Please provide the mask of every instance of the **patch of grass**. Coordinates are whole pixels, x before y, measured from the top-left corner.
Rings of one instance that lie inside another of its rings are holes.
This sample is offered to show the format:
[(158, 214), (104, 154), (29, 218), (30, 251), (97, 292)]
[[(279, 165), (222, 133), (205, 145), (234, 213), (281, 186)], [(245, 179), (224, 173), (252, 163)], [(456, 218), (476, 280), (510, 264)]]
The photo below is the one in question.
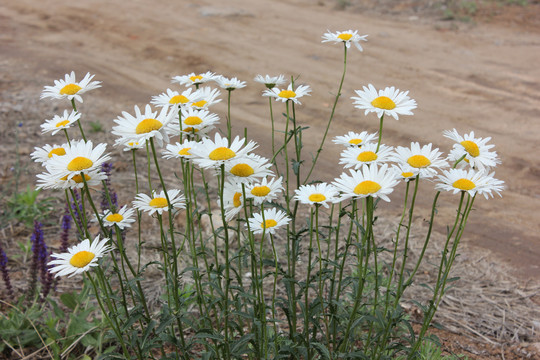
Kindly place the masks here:
[(26, 190), (14, 194), (7, 200), (2, 217), (2, 223), (14, 220), (24, 223), (27, 227), (32, 227), (34, 220), (41, 221), (45, 220), (48, 215), (52, 212), (53, 209), (54, 197), (38, 198), (41, 191), (27, 186)]

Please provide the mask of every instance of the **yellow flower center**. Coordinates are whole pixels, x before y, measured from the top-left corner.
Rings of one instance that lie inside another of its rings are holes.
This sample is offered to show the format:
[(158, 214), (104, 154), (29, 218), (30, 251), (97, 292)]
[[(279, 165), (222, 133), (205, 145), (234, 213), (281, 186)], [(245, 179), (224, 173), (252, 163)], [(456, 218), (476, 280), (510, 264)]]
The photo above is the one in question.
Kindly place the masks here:
[(350, 139), (349, 142), (350, 144), (357, 145), (361, 143), (362, 143), (362, 139)]
[(402, 172), (402, 174), (401, 174), (404, 178), (408, 178), (413, 176), (414, 175), (413, 172)]
[(294, 91), (290, 90), (283, 90), (277, 95), (280, 97), (289, 99), (295, 97), (296, 95), (296, 93)]
[(313, 202), (321, 202), (326, 200), (326, 196), (322, 194), (318, 193), (314, 193), (316, 194), (311, 194), (308, 199)]
[(380, 96), (375, 99), (370, 103), (375, 107), (387, 110), (391, 110), (395, 108), (397, 106), (396, 105), (393, 100), (388, 97), (384, 96)]
[(241, 200), (242, 194), (243, 193), (237, 192), (236, 192), (233, 197), (233, 204), (236, 208), (241, 206), (242, 204)]
[(407, 161), (407, 163), (413, 167), (418, 168), (423, 168), (428, 166), (431, 164), (430, 160), (426, 157), (422, 155), (415, 155), (410, 157)]
[(265, 220), (265, 222), (263, 223), (261, 223), (261, 228), (268, 228), (273, 227), (277, 225), (277, 222), (273, 219), (268, 219), (270, 220)]
[(191, 116), (186, 118), (185, 117), (184, 124), (193, 126), (194, 125), (198, 125), (202, 123), (202, 121), (200, 118), (200, 117), (195, 116)]
[(169, 101), (170, 104), (184, 104), (190, 101), (189, 100), (187, 97), (186, 97), (182, 95), (175, 95), (177, 96), (173, 96)]
[(188, 133), (195, 133), (199, 131), (198, 129), (194, 129), (193, 127), (188, 127), (186, 128), (185, 129), (184, 127), (183, 132)]
[(479, 156), (480, 153), (478, 145), (472, 141), (466, 140), (460, 143), (471, 156), (475, 157)]
[(378, 157), (377, 154), (371, 151), (364, 151), (358, 155), (357, 160), (361, 162), (368, 162), (372, 161), (377, 160)]
[(136, 146), (140, 144), (137, 142), (130, 142), (129, 141), (128, 146)]
[(155, 208), (163, 208), (168, 206), (168, 203), (166, 198), (162, 197), (155, 197), (157, 198), (153, 198), (149, 203), (149, 205)]
[(109, 214), (105, 219), (110, 222), (121, 222), (124, 218), (121, 214), (115, 213), (113, 214)]
[(48, 157), (51, 158), (52, 158), (53, 155), (62, 156), (66, 154), (66, 153), (65, 149), (60, 147), (61, 148), (55, 148), (51, 150), (48, 154)]
[(338, 38), (344, 41), (347, 41), (351, 39), (353, 35), (348, 33), (343, 33), (339, 35), (338, 34)]
[(178, 153), (180, 155), (184, 156), (193, 155), (189, 153), (189, 150), (192, 148), (185, 148), (181, 149)]
[[(77, 174), (70, 179), (74, 181), (77, 183), (82, 183), (85, 179), (87, 181), (88, 181), (92, 178), (89, 175), (85, 174), (84, 175), (84, 180), (83, 179), (81, 175), (79, 174)], [(60, 180), (67, 181), (68, 176), (67, 175), (61, 178), (60, 179)]]
[(94, 258), (95, 254), (91, 252), (87, 251), (79, 251), (71, 257), (70, 261), (70, 265), (71, 265), (78, 268), (82, 268), (89, 264)]
[(70, 171), (79, 171), (84, 170), (90, 168), (93, 164), (92, 160), (89, 159), (85, 157), (76, 157), (67, 165), (67, 169)]
[(254, 170), (250, 165), (243, 163), (235, 165), (231, 168), (230, 173), (236, 176), (241, 177), (247, 177), (253, 174), (254, 174)]
[(159, 121), (155, 119), (149, 118), (141, 121), (137, 126), (135, 130), (136, 134), (143, 134), (148, 133), (155, 130), (158, 130), (164, 125)]
[(263, 197), (269, 194), (271, 190), (268, 186), (256, 186), (251, 190), (251, 194), (255, 196), (262, 197)]
[(63, 95), (74, 95), (83, 88), (76, 84), (67, 84), (60, 90), (60, 94)]
[(58, 122), (55, 126), (56, 128), (61, 127), (69, 123), (69, 120), (65, 120)]
[(194, 107), (204, 107), (207, 103), (207, 101), (205, 100), (201, 100), (197, 102), (195, 102), (191, 105)]
[(190, 76), (189, 78), (193, 83), (201, 81), (204, 78), (200, 75), (196, 75), (194, 76)]
[(373, 181), (369, 180), (365, 180), (357, 185), (354, 189), (354, 193), (358, 195), (366, 195), (375, 193), (382, 188), (381, 187), (378, 183), (377, 183)]
[(476, 186), (473, 182), (467, 179), (463, 178), (461, 178), (453, 183), (452, 186), (458, 189), (465, 191), (474, 189)]
[(209, 153), (209, 158), (212, 160), (216, 161), (223, 160), (227, 160), (232, 158), (236, 156), (235, 152), (232, 150), (226, 147), (219, 147)]

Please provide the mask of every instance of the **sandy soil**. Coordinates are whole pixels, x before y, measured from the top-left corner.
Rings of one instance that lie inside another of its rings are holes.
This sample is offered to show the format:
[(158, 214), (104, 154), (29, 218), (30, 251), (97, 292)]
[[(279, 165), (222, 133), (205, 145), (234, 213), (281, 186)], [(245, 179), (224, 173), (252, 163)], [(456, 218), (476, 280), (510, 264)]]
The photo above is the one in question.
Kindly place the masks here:
[[(456, 128), (461, 134), (472, 130), (480, 137), (491, 137), (503, 162), (495, 175), (508, 185), (502, 199), (478, 199), (464, 239), (466, 243), (498, 259), (523, 279), (540, 280), (540, 224), (537, 213), (540, 197), (539, 123), (540, 111), (540, 25), (540, 4), (533, 3), (524, 8), (511, 8), (512, 21), (495, 17), (477, 25), (445, 22), (398, 8), (382, 17), (372, 9), (358, 7), (344, 11), (336, 9), (335, 1), (285, 0), (174, 1), (167, 0), (116, 2), (101, 0), (70, 2), (55, 0), (6, 0), (0, 6), (0, 154), (3, 159), (0, 169), (0, 179), (8, 179), (15, 160), (13, 130), (16, 123), (23, 122), (20, 150), (24, 160), (34, 146), (53, 141), (39, 136), (39, 124), (63, 108), (64, 104), (38, 100), (42, 88), (73, 69), (81, 76), (88, 71), (103, 81), (103, 88), (88, 95), (79, 110), (89, 119), (100, 122), (107, 131), (121, 111), (148, 103), (151, 97), (170, 87), (171, 76), (209, 70), (248, 81), (248, 87), (233, 93), (233, 122), (238, 135), (246, 125), (250, 137), (261, 144), (260, 154), (269, 154), (267, 99), (260, 97), (260, 86), (250, 80), (258, 73), (300, 76), (298, 82), (309, 84), (314, 91), (297, 112), (298, 121), (311, 126), (311, 133), (304, 140), (307, 151), (315, 151), (330, 109), (342, 70), (342, 51), (340, 46), (320, 43), (320, 36), (327, 30), (357, 29), (370, 37), (363, 52), (349, 51), (348, 73), (330, 136), (340, 135), (350, 130), (377, 131), (378, 121), (374, 115), (366, 117), (352, 106), (353, 91), (372, 82), (376, 87), (395, 86), (410, 93), (419, 105), (414, 116), (387, 120), (384, 136), (385, 144), (407, 146), (411, 141), (432, 142), (446, 152), (451, 148), (451, 141), (442, 136), (442, 130)], [(339, 148), (329, 144), (322, 156), (318, 172), (320, 179), (331, 180), (341, 172), (337, 164)], [(444, 196), (439, 208), (440, 224), (449, 222), (455, 210), (457, 197)], [(424, 183), (426, 194), (419, 199), (425, 210), (419, 217), (428, 215), (433, 185)], [(400, 205), (397, 201), (381, 208), (387, 215), (396, 216)], [(214, 109), (225, 119), (226, 105), (220, 103)], [(33, 183), (33, 167), (30, 163), (26, 183)], [(120, 164), (125, 155), (117, 153)], [(91, 137), (111, 137), (102, 133)]]

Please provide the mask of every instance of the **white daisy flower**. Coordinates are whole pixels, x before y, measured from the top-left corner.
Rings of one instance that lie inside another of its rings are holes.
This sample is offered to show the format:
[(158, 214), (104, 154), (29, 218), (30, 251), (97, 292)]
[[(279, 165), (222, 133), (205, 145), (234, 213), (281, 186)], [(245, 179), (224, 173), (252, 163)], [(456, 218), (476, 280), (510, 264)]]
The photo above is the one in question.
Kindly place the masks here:
[(265, 177), (259, 182), (253, 183), (246, 186), (246, 197), (254, 199), (254, 205), (259, 205), (266, 201), (269, 202), (276, 198), (284, 189), (282, 185), (282, 177), (276, 178), (274, 177), (269, 180)]
[(359, 147), (363, 145), (377, 140), (377, 134), (370, 134), (366, 131), (359, 133), (354, 132), (350, 130), (348, 133), (342, 136), (337, 136), (332, 140), (335, 144), (342, 145), (349, 147)]
[(295, 195), (294, 199), (298, 201), (303, 204), (316, 205), (322, 205), (327, 208), (329, 207), (328, 202), (332, 203), (339, 200), (339, 193), (337, 189), (332, 185), (325, 183), (316, 183), (318, 184), (307, 185), (303, 185), (299, 188), (295, 190)]
[(265, 209), (262, 214), (258, 213), (253, 214), (253, 217), (248, 219), (250, 231), (254, 234), (263, 234), (267, 235), (271, 234), (275, 234), (276, 230), (283, 226), (287, 225), (291, 219), (282, 211), (275, 208)]
[(118, 146), (120, 145), (124, 146), (123, 151), (128, 151), (140, 149), (146, 146), (145, 141), (141, 142), (140, 142), (136, 140), (128, 138), (122, 138), (124, 137), (116, 139), (114, 146)]
[[(181, 110), (182, 128), (182, 133), (186, 135), (199, 135), (208, 133), (211, 130), (215, 128), (215, 125), (219, 123), (219, 117), (216, 113), (211, 113), (207, 110), (200, 110), (193, 108), (186, 108)], [(170, 134), (179, 135), (180, 133), (180, 127), (178, 121), (178, 116), (175, 120), (169, 123), (168, 130)]]
[[(144, 114), (142, 113), (138, 106), (134, 106), (135, 117), (124, 111), (121, 116), (113, 121), (118, 125), (113, 127), (112, 133), (120, 137), (119, 141), (135, 141), (140, 143), (144, 143), (151, 138), (154, 138), (159, 146), (163, 146), (163, 142), (168, 142), (168, 135), (166, 129), (168, 123), (176, 116), (174, 111), (169, 112), (167, 107), (162, 108), (159, 114), (151, 109), (151, 105), (146, 105)], [(125, 142), (121, 144), (125, 145)]]
[(111, 159), (109, 155), (104, 153), (106, 149), (106, 144), (104, 143), (98, 144), (94, 149), (92, 141), (72, 141), (70, 146), (66, 147), (66, 154), (62, 156), (53, 156), (45, 165), (48, 172), (58, 178), (66, 177), (66, 180), (71, 179), (75, 176), (81, 174), (81, 172), (88, 173), (95, 170), (100, 170), (103, 163)]
[[(153, 215), (156, 212), (161, 215), (164, 211), (168, 211), (169, 205), (165, 191), (162, 190), (160, 193), (153, 191), (151, 197), (143, 193), (137, 194), (133, 203), (134, 207), (139, 210), (143, 211), (148, 212), (149, 215)], [(166, 192), (169, 198), (172, 208), (177, 209), (185, 209), (185, 198), (178, 189), (173, 189)]]
[(377, 91), (373, 85), (369, 83), (368, 87), (363, 86), (363, 90), (354, 90), (359, 97), (351, 97), (351, 99), (355, 100), (353, 104), (359, 109), (365, 110), (365, 115), (371, 112), (375, 112), (379, 118), (386, 114), (398, 120), (398, 115), (413, 115), (412, 111), (417, 107), (416, 101), (408, 96), (408, 91), (400, 92), (400, 90), (393, 87), (387, 87), (383, 90)]
[(393, 192), (394, 188), (398, 183), (395, 177), (395, 173), (388, 169), (388, 164), (385, 164), (380, 167), (376, 166), (364, 166), (359, 170), (350, 170), (350, 175), (343, 173), (340, 178), (336, 178), (332, 184), (342, 193), (342, 199), (355, 198), (362, 198), (370, 196), (376, 198), (380, 198), (385, 201), (391, 202), (387, 195)]
[(392, 165), (392, 169), (395, 171), (396, 177), (396, 178), (401, 179), (407, 182), (415, 179), (421, 169), (410, 166), (408, 163), (401, 163), (397, 165)]
[(127, 227), (131, 227), (131, 224), (136, 220), (132, 218), (135, 211), (131, 208), (129, 208), (125, 205), (115, 213), (110, 210), (106, 210), (101, 214), (99, 214), (104, 226), (110, 227), (114, 227), (116, 224), (121, 230)]
[(188, 159), (194, 156), (190, 153), (191, 149), (198, 145), (198, 142), (186, 139), (182, 144), (177, 142), (174, 144), (168, 144), (163, 152), (163, 156), (165, 159), (178, 158), (183, 158)]
[(381, 163), (389, 160), (393, 154), (393, 149), (392, 147), (381, 144), (377, 152), (377, 143), (368, 143), (360, 147), (349, 147), (342, 151), (339, 164), (343, 164), (345, 168), (349, 168), (354, 167), (354, 169), (358, 169), (364, 165)]
[(45, 86), (40, 98), (41, 99), (51, 97), (49, 98), (62, 99), (66, 98), (70, 101), (74, 99), (82, 103), (83, 101), (81, 95), (87, 91), (101, 87), (101, 81), (91, 81), (95, 75), (91, 75), (88, 72), (85, 77), (79, 82), (76, 81), (75, 71), (72, 71), (71, 74), (66, 74), (64, 80), (54, 80), (54, 86)]
[(205, 109), (218, 103), (223, 100), (217, 98), (222, 94), (218, 89), (213, 89), (210, 87), (202, 87), (195, 92), (194, 97), (195, 95), (201, 100), (191, 103), (191, 106), (196, 109)]
[(230, 79), (220, 75), (220, 76), (215, 77), (214, 80), (221, 88), (226, 90), (228, 91), (232, 91), (236, 89), (242, 88), (246, 86), (246, 82), (245, 81), (241, 81), (235, 77), (234, 77)]
[(96, 186), (101, 184), (102, 180), (106, 180), (107, 175), (98, 170), (84, 171), (84, 181), (81, 174), (76, 174), (69, 179), (67, 175), (60, 177), (56, 174), (53, 174), (49, 172), (45, 172), (37, 175), (37, 189), (78, 189), (84, 188), (85, 180), (88, 186)]
[(263, 96), (267, 96), (272, 97), (279, 101), (285, 102), (290, 100), (297, 104), (301, 104), (298, 98), (311, 95), (309, 93), (312, 91), (309, 86), (305, 85), (301, 85), (296, 88), (293, 91), (292, 84), (289, 84), (286, 90), (280, 90), (279, 88), (275, 87), (271, 89), (267, 89), (263, 92)]
[(54, 156), (62, 156), (66, 154), (66, 149), (69, 145), (67, 143), (60, 145), (52, 145), (47, 144), (42, 147), (34, 147), (35, 151), (30, 154), (30, 157), (36, 162), (40, 163), (44, 166), (47, 161)]
[(260, 178), (273, 175), (273, 171), (269, 168), (273, 165), (267, 161), (269, 160), (256, 154), (248, 154), (248, 155), (229, 161), (225, 164), (225, 172), (227, 176), (229, 176), (239, 182), (250, 182)]
[(352, 42), (358, 49), (358, 50), (363, 51), (361, 44), (360, 46), (360, 41), (367, 41), (366, 37), (369, 35), (361, 35), (363, 36), (358, 35), (358, 31), (356, 30), (338, 31), (335, 33), (330, 32), (330, 30), (326, 30), (329, 31), (322, 36), (323, 39), (322, 42), (328, 42), (332, 41), (335, 43), (340, 43), (340, 42), (344, 43), (347, 48), (350, 48)]
[(198, 96), (197, 91), (193, 91), (193, 88), (190, 88), (181, 93), (174, 91), (168, 88), (165, 93), (152, 97), (151, 104), (152, 104), (158, 107), (164, 107), (177, 106), (175, 107), (184, 106), (188, 106), (192, 103), (200, 100), (200, 93)]
[(265, 75), (265, 76), (258, 74), (254, 79), (254, 81), (258, 82), (265, 85), (268, 89), (271, 89), (275, 87), (275, 86), (279, 86), (285, 83), (286, 81), (283, 75), (275, 76), (273, 77), (269, 75)]
[(199, 74), (191, 73), (187, 75), (177, 76), (173, 77), (171, 83), (179, 83), (180, 85), (184, 85), (188, 87), (192, 85), (199, 85), (204, 83), (210, 81), (214, 80), (216, 76), (215, 73), (209, 72)]
[(92, 267), (98, 266), (98, 260), (111, 250), (111, 247), (106, 243), (110, 240), (107, 238), (100, 240), (99, 235), (90, 243), (90, 239), (85, 239), (80, 243), (68, 249), (66, 253), (62, 253), (58, 254), (54, 253), (50, 256), (55, 259), (51, 261), (47, 265), (52, 266), (48, 271), (52, 273), (56, 273), (54, 277), (69, 275), (69, 277), (88, 271)]
[[(242, 184), (233, 181), (227, 180), (224, 185), (223, 198), (225, 214), (226, 221), (230, 221), (239, 214), (242, 209), (243, 209), (244, 199), (243, 195)], [(220, 200), (218, 198), (218, 206), (221, 206)]]
[(455, 194), (462, 191), (466, 191), (470, 196), (474, 196), (477, 194), (484, 195), (485, 198), (493, 197), (492, 191), (500, 196), (504, 188), (504, 182), (493, 177), (494, 173), (489, 174), (484, 171), (478, 171), (474, 169), (469, 169), (468, 171), (461, 169), (451, 169), (447, 171), (443, 170), (443, 175), (438, 175), (438, 179), (440, 182), (436, 184), (435, 189), (440, 190), (451, 191)]
[(67, 110), (64, 110), (63, 116), (57, 115), (54, 116), (53, 119), (45, 120), (45, 123), (41, 125), (42, 130), (42, 134), (49, 132), (53, 133), (50, 135), (54, 135), (62, 130), (67, 129), (74, 123), (79, 120), (82, 114), (78, 112), (73, 111), (72, 110), (70, 114)]
[(237, 135), (229, 146), (228, 138), (222, 136), (218, 133), (216, 133), (214, 139), (204, 138), (197, 146), (192, 149), (191, 153), (195, 156), (193, 160), (202, 168), (207, 168), (218, 167), (227, 162), (238, 158), (243, 157), (256, 148), (257, 144), (251, 140), (242, 148), (245, 142), (245, 139), (240, 139)]
[(437, 170), (448, 166), (447, 161), (441, 158), (442, 152), (438, 151), (438, 148), (432, 150), (432, 144), (424, 145), (422, 148), (418, 142), (413, 142), (409, 148), (399, 146), (394, 150), (395, 152), (393, 160), (399, 164), (407, 164), (414, 168), (418, 169), (420, 178), (430, 178), (437, 174)]
[(492, 137), (482, 138), (475, 138), (474, 130), (463, 136), (460, 135), (455, 128), (451, 131), (444, 131), (442, 135), (456, 142), (450, 152), (448, 159), (453, 162), (457, 161), (465, 155), (464, 161), (459, 164), (464, 165), (467, 163), (473, 168), (480, 170), (488, 170), (500, 163), (496, 151), (489, 151), (496, 145), (487, 144)]

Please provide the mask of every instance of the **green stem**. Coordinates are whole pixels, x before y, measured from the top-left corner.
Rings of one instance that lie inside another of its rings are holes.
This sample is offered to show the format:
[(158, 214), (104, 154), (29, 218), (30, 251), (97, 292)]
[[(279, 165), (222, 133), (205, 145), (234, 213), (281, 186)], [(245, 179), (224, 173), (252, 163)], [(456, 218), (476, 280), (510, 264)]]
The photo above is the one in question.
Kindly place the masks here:
[(376, 154), (379, 150), (380, 146), (382, 137), (383, 128), (384, 112), (383, 114), (380, 118), (379, 134), (377, 146), (376, 150)]

